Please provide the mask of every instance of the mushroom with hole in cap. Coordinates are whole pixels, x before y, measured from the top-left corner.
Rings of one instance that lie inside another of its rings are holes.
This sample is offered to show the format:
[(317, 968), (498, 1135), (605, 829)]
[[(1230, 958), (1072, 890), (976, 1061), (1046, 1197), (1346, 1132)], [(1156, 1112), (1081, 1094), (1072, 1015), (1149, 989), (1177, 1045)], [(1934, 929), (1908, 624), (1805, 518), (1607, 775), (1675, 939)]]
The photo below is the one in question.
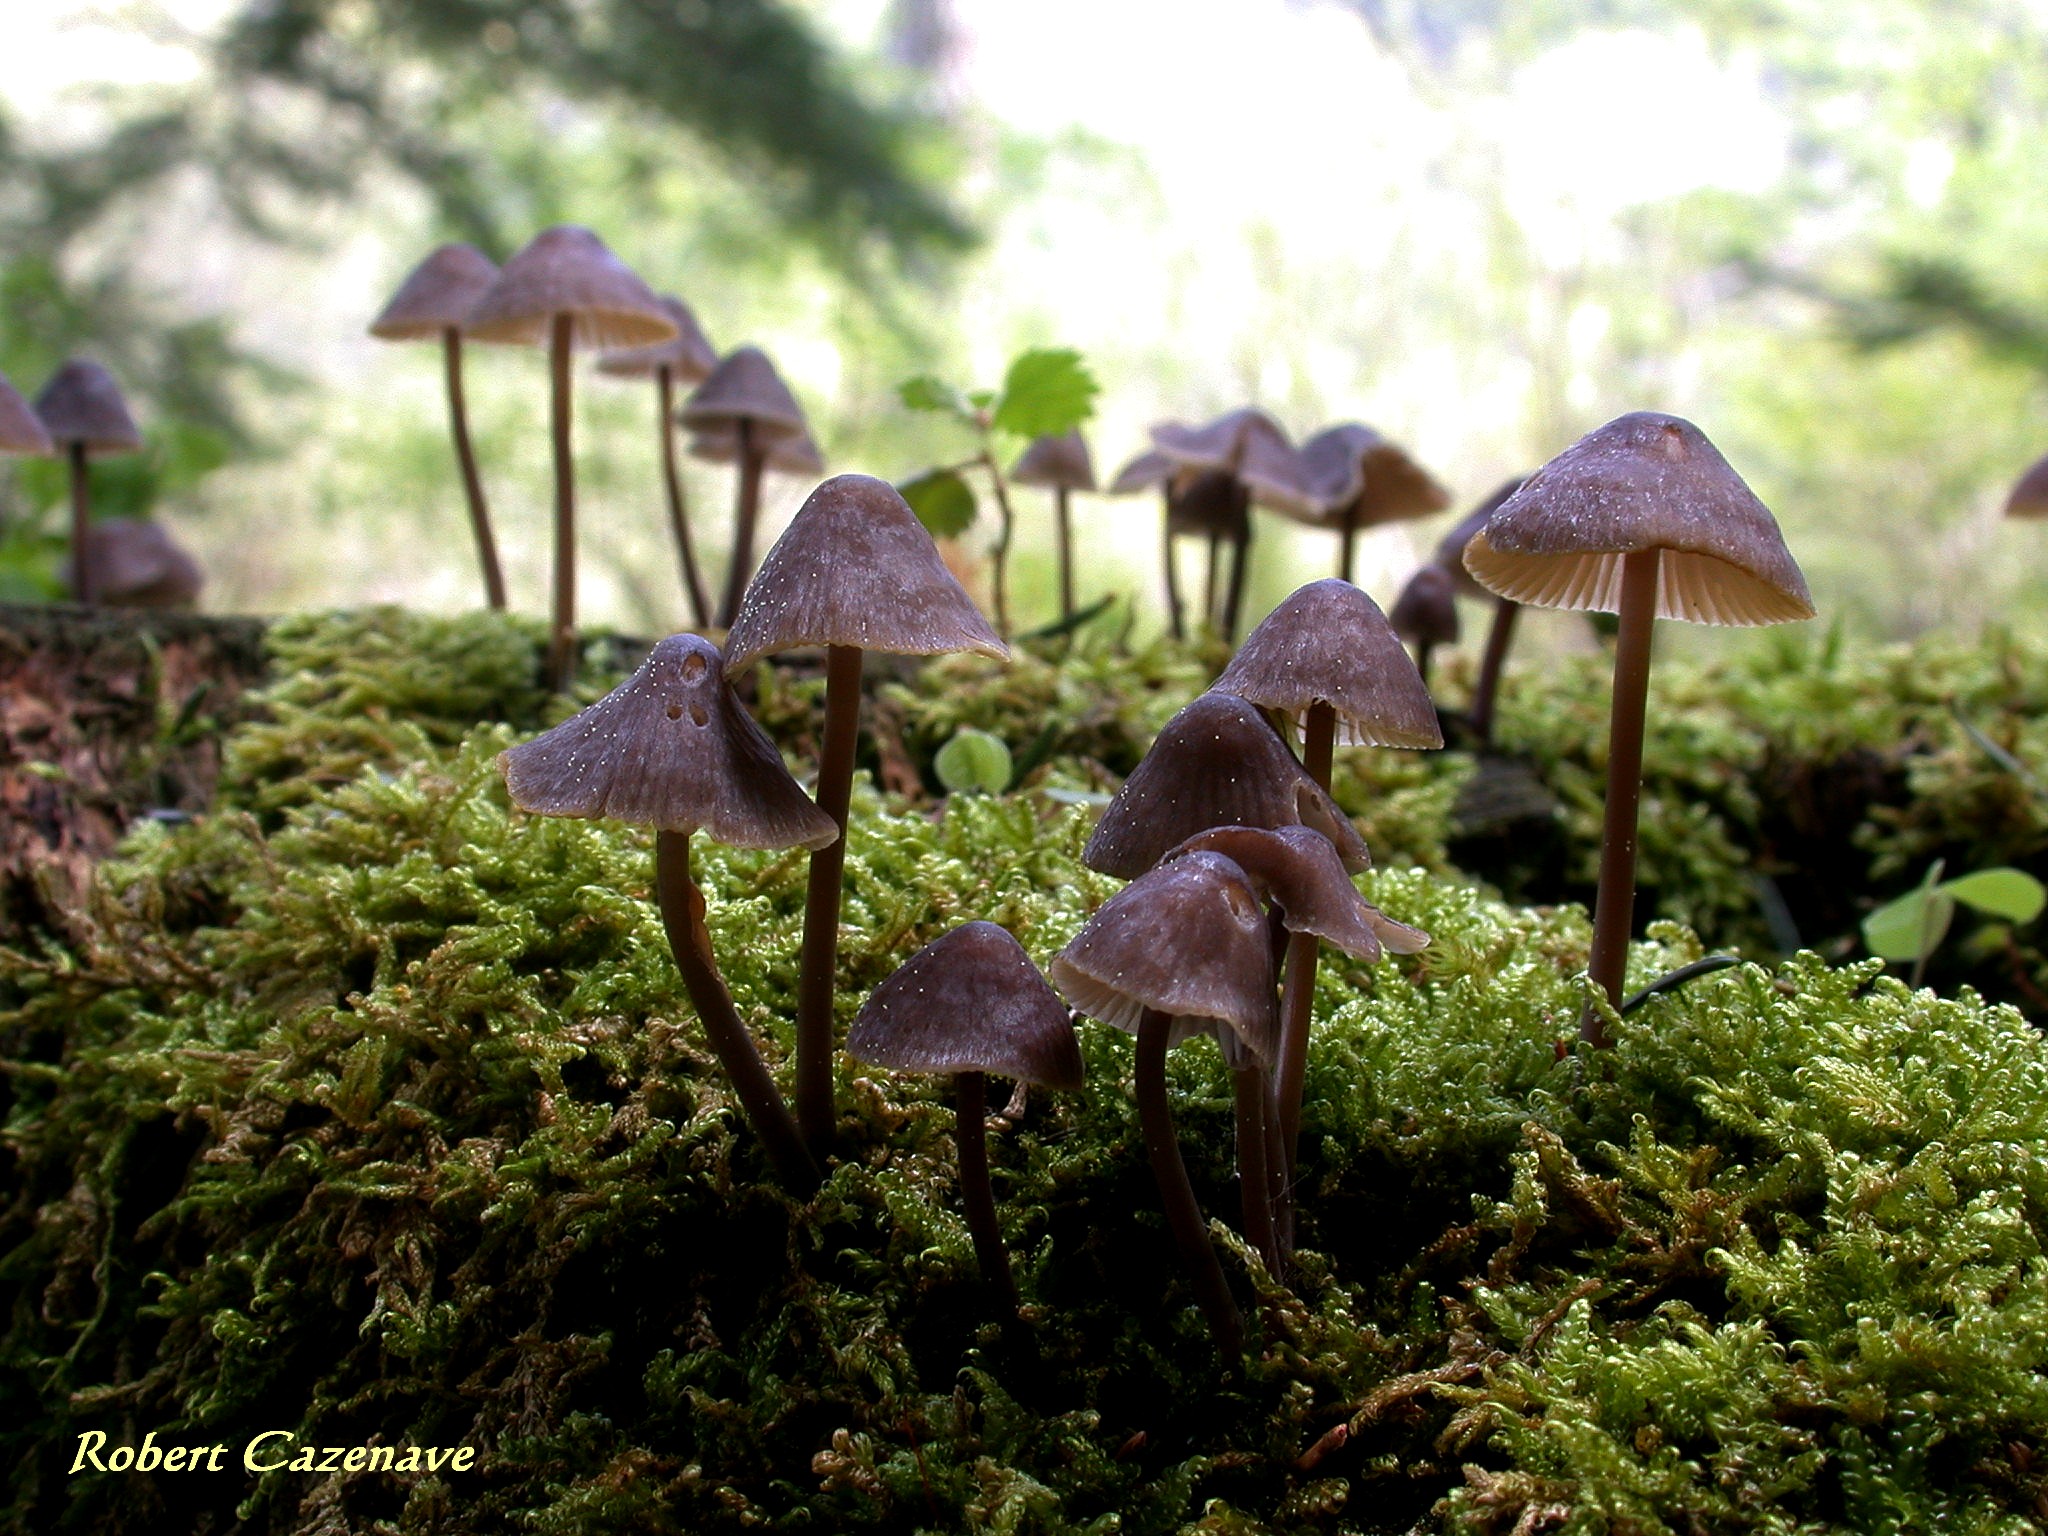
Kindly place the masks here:
[(476, 246), (450, 242), (436, 248), (416, 266), (368, 329), (372, 336), (388, 340), (438, 339), (443, 346), (445, 383), (452, 438), (491, 610), (506, 608), (506, 589), (467, 422), (463, 383), (462, 328), (470, 313), (498, 276), (499, 269)]
[(681, 423), (697, 435), (733, 433), (737, 471), (734, 530), (719, 622), (729, 628), (734, 622), (753, 567), (753, 550), (759, 511), (760, 487), (769, 445), (777, 440), (804, 437), (807, 429), (801, 409), (769, 358), (756, 346), (742, 346), (724, 358), (685, 403), (680, 412)]
[(1451, 573), (1458, 594), (1493, 600), (1494, 610), (1471, 705), (1470, 725), (1478, 747), (1483, 753), (1491, 747), (1499, 686), (1520, 608), (1517, 602), (1490, 592), (1471, 577), (1464, 564), (1465, 548), (1496, 512), (1523, 484), (1521, 477), (1507, 480), (1446, 533), (1439, 544), (1434, 558), (1439, 566)]
[(52, 444), (67, 457), (70, 483), (73, 590), (76, 601), (89, 604), (99, 601), (99, 585), (91, 557), (89, 457), (140, 451), (143, 443), (115, 380), (103, 366), (89, 359), (76, 358), (66, 361), (46, 383), (34, 401), (34, 410)]
[(1362, 423), (1344, 423), (1324, 429), (1301, 444), (1300, 455), (1316, 493), (1316, 505), (1310, 514), (1282, 512), (1312, 526), (1336, 529), (1341, 536), (1337, 576), (1351, 581), (1356, 537), (1360, 530), (1432, 514), (1451, 505), (1450, 494), (1404, 449)]
[(599, 372), (615, 377), (653, 380), (655, 384), (656, 420), (666, 504), (681, 566), (682, 580), (693, 623), (702, 628), (710, 623), (709, 599), (695, 557), (675, 447), (674, 392), (677, 381), (692, 385), (708, 376), (717, 365), (717, 356), (689, 308), (673, 295), (662, 295), (658, 301), (677, 327), (677, 334), (666, 342), (605, 352), (598, 360)]
[(1012, 467), (1010, 478), (1018, 484), (1047, 488), (1053, 490), (1062, 621), (1071, 619), (1075, 611), (1069, 495), (1075, 491), (1093, 493), (1097, 488), (1091, 455), (1079, 428), (1033, 440)]
[[(1598, 428), (1545, 465), (1497, 510), (1465, 548), (1465, 566), (1485, 588), (1526, 605), (1619, 612), (1601, 862), (1589, 967), (1591, 982), (1619, 1007), (1633, 914), (1637, 814), (1652, 634), (1657, 616), (1723, 625), (1758, 625), (1810, 619), (1815, 613), (1807, 585), (1771, 514), (1697, 427), (1677, 417), (1637, 411)], [(1581, 1037), (1597, 1048), (1610, 1044), (1602, 1014), (1590, 1006), (1581, 1022)]]
[(660, 642), (635, 674), (596, 704), (498, 758), (514, 806), (537, 814), (630, 821), (656, 828), (656, 896), (669, 943), (689, 995), (741, 1105), (785, 1186), (805, 1193), (817, 1183), (817, 1168), (780, 1093), (739, 1017), (717, 967), (704, 919), (705, 902), (689, 871), (689, 839), (697, 829), (730, 846), (759, 849), (824, 846), (838, 830), (792, 780), (777, 750), (726, 685), (720, 651), (703, 637), (681, 633)]
[(555, 494), (555, 537), (553, 603), (547, 669), (549, 687), (564, 692), (573, 678), (576, 664), (575, 585), (575, 499), (571, 436), (571, 352), (657, 344), (674, 336), (677, 326), (650, 289), (587, 228), (563, 225), (544, 230), (507, 261), (464, 322), (464, 333), (478, 341), (547, 347), (551, 374), (551, 433)]
[[(1269, 1059), (1276, 1027), (1272, 958), (1265, 916), (1246, 872), (1222, 854), (1195, 851), (1149, 871), (1107, 901), (1050, 964), (1052, 980), (1077, 1011), (1137, 1036), (1134, 1084), (1143, 1135), (1170, 1229), (1224, 1362), (1234, 1364), (1244, 1353), (1243, 1319), (1229, 1292), (1178, 1147), (1164, 1075), (1167, 1050), (1195, 1034), (1213, 1033), (1232, 1066)], [(1248, 1188), (1263, 1194), (1269, 1182), (1262, 1138), (1239, 1138), (1239, 1177)]]
[(825, 717), (815, 798), (840, 835), (813, 854), (809, 874), (798, 998), (797, 1112), (806, 1140), (819, 1156), (830, 1143), (834, 1120), (832, 1097), (833, 1002), (846, 827), (859, 719), (862, 655), (868, 649), (917, 656), (969, 650), (1007, 661), (1009, 652), (940, 558), (930, 536), (894, 487), (874, 477), (848, 474), (829, 479), (815, 489), (767, 555), (742, 600), (726, 640), (727, 666), (736, 671), (771, 651), (824, 647), (827, 660)]
[(1012, 1315), (1020, 1303), (997, 1221), (986, 1148), (986, 1073), (1066, 1092), (1082, 1087), (1083, 1065), (1069, 1014), (1015, 938), (995, 923), (977, 921), (956, 928), (922, 949), (871, 992), (849, 1031), (846, 1050), (855, 1060), (903, 1072), (952, 1076), (955, 1085), (956, 1129), (963, 1202), (981, 1273)]

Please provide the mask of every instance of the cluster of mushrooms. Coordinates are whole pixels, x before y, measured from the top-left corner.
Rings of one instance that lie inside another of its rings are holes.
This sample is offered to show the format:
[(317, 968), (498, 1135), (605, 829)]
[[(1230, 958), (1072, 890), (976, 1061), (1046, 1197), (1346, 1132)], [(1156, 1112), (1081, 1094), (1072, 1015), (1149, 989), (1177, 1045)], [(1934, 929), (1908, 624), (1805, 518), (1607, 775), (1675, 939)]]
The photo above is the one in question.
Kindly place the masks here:
[[(968, 922), (919, 951), (865, 1000), (843, 1047), (860, 1063), (955, 1079), (962, 1198), (981, 1271), (1011, 1317), (1018, 1297), (998, 1228), (984, 1133), (987, 1075), (1064, 1091), (1082, 1084), (1074, 1021), (1083, 1015), (1137, 1036), (1133, 1082), (1143, 1140), (1191, 1292), (1226, 1363), (1242, 1358), (1247, 1336), (1176, 1143), (1164, 1062), (1171, 1047), (1198, 1034), (1214, 1037), (1232, 1074), (1242, 1234), (1273, 1276), (1284, 1276), (1292, 1244), (1294, 1178), (1319, 944), (1326, 942), (1365, 962), (1423, 949), (1428, 936), (1365, 903), (1350, 877), (1369, 866), (1368, 848), (1328, 794), (1335, 746), (1440, 747), (1440, 724), (1419, 671), (1374, 599), (1340, 576), (1303, 586), (1255, 628), (1216, 682), (1172, 719), (1104, 812), (1082, 856), (1089, 867), (1128, 881), (1041, 970), (1013, 936), (990, 922)], [(864, 652), (1009, 654), (893, 486), (844, 474), (818, 486), (746, 588), (722, 649), (695, 633), (671, 636), (612, 694), (500, 759), (513, 804), (530, 813), (633, 820), (656, 828), (655, 894), (675, 960), (711, 1045), (780, 1182), (799, 1196), (814, 1191), (835, 1148), (833, 997), (843, 862)], [(1598, 1049), (1621, 993), (1634, 885), (1635, 802), (1653, 619), (1753, 625), (1813, 616), (1807, 589), (1768, 512), (1695, 426), (1668, 416), (1637, 412), (1591, 433), (1502, 500), (1464, 546), (1463, 568), (1487, 590), (1515, 603), (1620, 611), (1606, 833), (1583, 1040)], [(690, 875), (689, 840), (698, 830), (735, 847), (811, 850), (797, 1005), (793, 1112), (734, 1006), (716, 965), (704, 898)], [(828, 684), (815, 799), (805, 795), (727, 681), (762, 655), (822, 647)]]

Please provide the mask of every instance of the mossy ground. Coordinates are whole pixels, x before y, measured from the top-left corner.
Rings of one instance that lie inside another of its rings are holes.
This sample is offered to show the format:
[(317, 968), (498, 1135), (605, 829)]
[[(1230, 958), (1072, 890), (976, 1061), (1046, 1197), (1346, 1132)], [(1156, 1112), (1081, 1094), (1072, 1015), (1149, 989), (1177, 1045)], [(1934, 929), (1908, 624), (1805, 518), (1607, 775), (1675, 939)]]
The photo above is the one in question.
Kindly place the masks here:
[[(627, 828), (513, 816), (491, 758), (547, 718), (528, 625), (370, 614), (281, 625), (269, 719), (231, 734), (218, 808), (189, 826), (142, 828), (104, 870), (74, 947), (0, 956), (10, 1202), (0, 1216), (0, 1409), (18, 1531), (1617, 1531), (2035, 1531), (2048, 1516), (2048, 1050), (2019, 1012), (1805, 956), (1704, 977), (1618, 1023), (1612, 1053), (1562, 1051), (1583, 1003), (1584, 912), (1503, 905), (1451, 871), (1452, 811), (1472, 763), (1341, 753), (1339, 790), (1388, 868), (1366, 879), (1369, 898), (1435, 936), (1428, 951), (1370, 968), (1325, 958), (1306, 1114), (1298, 1269), (1277, 1287), (1235, 1246), (1225, 1262), (1256, 1320), (1257, 1361), (1226, 1377), (1178, 1278), (1135, 1129), (1126, 1038), (1084, 1023), (1085, 1093), (1039, 1095), (991, 1137), (1001, 1205), (1028, 1317), (1007, 1333), (987, 1316), (951, 1173), (950, 1110), (939, 1087), (844, 1067), (840, 1161), (807, 1206), (776, 1193), (697, 1033), (649, 902), (649, 839)], [(1654, 748), (1644, 843), (1654, 886), (1718, 943), (1755, 936), (1754, 836), (1785, 815), (1772, 764), (1874, 762), (1908, 792), (1829, 822), (1830, 854), (1909, 884), (1926, 858), (2029, 863), (2045, 841), (2039, 800), (1959, 732), (1947, 700), (2024, 761), (2044, 762), (2048, 661), (2000, 642), (1852, 665), (1818, 648), (1718, 674), (1659, 678), (1684, 724)], [(842, 1016), (917, 945), (975, 916), (1004, 922), (1042, 963), (1113, 887), (1077, 862), (1093, 812), (1043, 792), (1104, 783), (1205, 680), (1200, 657), (1082, 648), (1063, 662), (946, 663), (887, 685), (872, 761), (906, 788), (957, 724), (993, 729), (1044, 765), (1003, 798), (857, 799), (842, 966)], [(439, 1476), (65, 1477), (79, 1430), (195, 1442), (289, 1427), (310, 1443), (476, 1444), (480, 1470)], [(792, 992), (802, 859), (713, 849), (695, 852), (736, 999), (780, 1061)], [(1503, 734), (1551, 783), (1577, 860), (1592, 669), (1509, 711)], [(1200, 1042), (1174, 1054), (1175, 1114), (1206, 1210), (1230, 1216), (1228, 1080)], [(808, 730), (811, 683), (764, 673), (759, 706), (788, 744)], [(2040, 957), (2015, 935), (1954, 963), (2037, 984)], [(1667, 923), (1633, 957), (1638, 979), (1701, 953), (1692, 934)]]

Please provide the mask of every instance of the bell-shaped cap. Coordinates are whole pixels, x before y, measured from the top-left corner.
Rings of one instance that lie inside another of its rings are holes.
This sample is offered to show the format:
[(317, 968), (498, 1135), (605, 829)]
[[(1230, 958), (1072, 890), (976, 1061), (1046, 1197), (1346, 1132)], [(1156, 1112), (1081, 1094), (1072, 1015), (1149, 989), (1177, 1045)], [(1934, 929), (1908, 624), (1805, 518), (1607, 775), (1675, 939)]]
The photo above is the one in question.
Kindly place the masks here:
[(2032, 465), (2013, 486), (2005, 504), (2005, 514), (2010, 517), (2025, 518), (2048, 517), (2048, 457), (2044, 457)]
[(538, 814), (624, 820), (684, 834), (702, 829), (721, 843), (744, 848), (825, 847), (840, 836), (837, 824), (805, 795), (784, 766), (780, 754), (725, 683), (719, 650), (700, 636), (679, 633), (660, 642), (639, 669), (603, 699), (530, 741), (508, 750), (498, 760), (515, 807)]
[(61, 448), (80, 443), (90, 456), (139, 451), (143, 442), (114, 378), (103, 366), (89, 359), (76, 358), (66, 361), (50, 379), (35, 399), (34, 409), (53, 443)]
[(1065, 433), (1034, 439), (1012, 467), (1010, 478), (1017, 484), (1093, 493), (1097, 488), (1091, 454), (1078, 428)]
[(1298, 725), (1312, 703), (1327, 703), (1337, 715), (1337, 743), (1431, 749), (1443, 746), (1435, 707), (1399, 636), (1372, 598), (1347, 580), (1327, 578), (1303, 586), (1281, 603), (1249, 635), (1211, 689), (1290, 715)]
[(1428, 934), (1392, 919), (1361, 897), (1330, 840), (1310, 827), (1296, 826), (1273, 829), (1234, 826), (1213, 828), (1183, 842), (1167, 854), (1163, 864), (1204, 850), (1224, 855), (1244, 870), (1258, 893), (1280, 910), (1284, 926), (1294, 932), (1312, 934), (1361, 960), (1376, 962), (1384, 952), (1415, 953), (1428, 945)]
[(677, 326), (654, 293), (594, 232), (580, 226), (560, 225), (543, 231), (507, 261), (464, 322), (464, 334), (483, 342), (546, 346), (555, 316), (572, 316), (571, 345), (580, 350), (607, 350), (657, 344), (673, 337)]
[(1364, 424), (1346, 423), (1327, 428), (1304, 442), (1299, 453), (1316, 498), (1313, 514), (1299, 519), (1320, 526), (1368, 527), (1430, 515), (1451, 506), (1450, 493), (1403, 448)]
[(1475, 581), (1465, 567), (1464, 553), (1472, 538), (1483, 529), (1497, 510), (1520, 489), (1525, 480), (1519, 477), (1508, 479), (1443, 534), (1436, 548), (1434, 561), (1452, 574), (1458, 595), (1491, 600), (1495, 595)]
[(0, 376), (0, 453), (46, 455), (54, 453), (55, 447), (47, 430), (28, 402), (10, 382)]
[(1457, 576), (1447, 567), (1433, 561), (1418, 567), (1400, 592), (1387, 618), (1396, 634), (1406, 641), (1425, 646), (1456, 644), (1460, 636), (1461, 626), (1456, 604)]
[(1104, 812), (1081, 857), (1088, 868), (1129, 880), (1152, 868), (1171, 848), (1202, 831), (1225, 825), (1312, 827), (1334, 843), (1347, 869), (1369, 868), (1371, 858), (1361, 836), (1293, 756), (1254, 705), (1232, 694), (1212, 691), (1197, 698), (1169, 721)]
[(499, 276), (499, 268), (475, 246), (463, 243), (447, 243), (436, 248), (416, 266), (369, 328), (370, 335), (387, 340), (438, 338), (450, 329), (461, 330), (474, 309)]
[(893, 485), (868, 475), (844, 474), (825, 481), (814, 490), (767, 555), (746, 590), (726, 640), (727, 665), (737, 670), (766, 653), (811, 646), (846, 646), (916, 656), (970, 650), (1006, 661), (1009, 651), (944, 564), (931, 537)]
[[(760, 445), (765, 469), (799, 477), (823, 476), (825, 467), (820, 450), (806, 430), (796, 434), (769, 437)], [(687, 445), (691, 456), (711, 463), (730, 464), (738, 460), (739, 452), (737, 424), (727, 423), (693, 432)]]
[(126, 518), (95, 519), (86, 531), (87, 550), (98, 599), (103, 605), (135, 608), (172, 609), (188, 607), (195, 602), (205, 580), (197, 562), (158, 523)]
[(1139, 454), (1121, 468), (1110, 484), (1108, 494), (1118, 496), (1130, 494), (1164, 484), (1172, 479), (1175, 469), (1173, 461), (1155, 448)]
[(690, 309), (679, 299), (671, 295), (658, 296), (659, 305), (677, 327), (677, 334), (666, 342), (605, 352), (598, 360), (598, 371), (611, 376), (646, 379), (654, 377), (666, 365), (674, 379), (690, 383), (706, 379), (716, 368), (719, 358)]
[(1211, 1029), (1227, 1030), (1262, 1065), (1271, 1068), (1277, 1048), (1278, 1026), (1272, 947), (1263, 910), (1248, 875), (1230, 859), (1214, 852), (1194, 852), (1153, 869), (1110, 898), (1050, 964), (1052, 979), (1072, 1007), (1113, 1027), (1135, 1034), (1148, 1009), (1174, 1017), (1171, 1044)]
[(733, 430), (742, 419), (751, 423), (756, 437), (792, 436), (806, 431), (806, 421), (799, 406), (770, 359), (756, 346), (742, 346), (726, 356), (689, 397), (677, 414), (681, 423), (695, 433), (713, 429)]
[(1589, 434), (1540, 469), (1502, 506), (1466, 547), (1465, 566), (1484, 588), (1531, 606), (1619, 612), (1623, 559), (1627, 554), (1660, 549), (1657, 617), (1740, 627), (1813, 618), (1811, 596), (1772, 516), (1699, 429), (1681, 418), (1640, 411), (1619, 418)]
[(943, 1075), (978, 1071), (1067, 1092), (1083, 1085), (1083, 1065), (1069, 1013), (1014, 937), (995, 923), (978, 921), (956, 928), (920, 950), (877, 987), (861, 1007), (846, 1040), (846, 1050), (857, 1061), (898, 1071)]
[(1261, 505), (1299, 517), (1315, 513), (1317, 497), (1305, 464), (1281, 428), (1266, 414), (1248, 406), (1227, 413), (1198, 428), (1168, 422), (1152, 428), (1153, 446), (1179, 469), (1226, 471), (1244, 483), (1253, 500)]

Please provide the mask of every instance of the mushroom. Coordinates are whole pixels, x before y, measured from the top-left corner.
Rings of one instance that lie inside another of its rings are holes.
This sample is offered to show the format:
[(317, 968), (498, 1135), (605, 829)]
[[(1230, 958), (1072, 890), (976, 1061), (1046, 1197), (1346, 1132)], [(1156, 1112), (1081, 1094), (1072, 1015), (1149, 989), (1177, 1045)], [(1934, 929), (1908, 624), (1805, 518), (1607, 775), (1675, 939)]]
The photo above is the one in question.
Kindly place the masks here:
[(575, 589), (575, 499), (571, 436), (571, 349), (602, 350), (657, 344), (676, 335), (675, 323), (652, 292), (591, 230), (564, 224), (543, 231), (509, 259), (464, 322), (464, 333), (483, 342), (543, 346), (549, 351), (551, 378), (551, 431), (555, 492), (555, 542), (553, 608), (547, 668), (549, 686), (565, 691), (574, 677), (576, 660)]
[(1175, 536), (1173, 487), (1174, 467), (1167, 458), (1156, 450), (1148, 450), (1139, 454), (1120, 469), (1107, 490), (1111, 496), (1129, 495), (1156, 486), (1160, 488), (1164, 504), (1163, 569), (1170, 635), (1177, 641), (1185, 637), (1184, 615), (1174, 560), (1173, 540)]
[(1083, 1065), (1069, 1014), (1015, 938), (995, 923), (976, 921), (954, 929), (922, 949), (871, 992), (848, 1033), (847, 1051), (855, 1060), (899, 1071), (952, 1076), (955, 1085), (956, 1132), (963, 1202), (981, 1273), (1012, 1315), (1020, 1302), (997, 1222), (986, 1148), (986, 1073), (1062, 1091), (1078, 1090), (1083, 1083)]
[(701, 628), (710, 624), (709, 602), (691, 541), (684, 495), (675, 454), (674, 388), (677, 381), (693, 384), (709, 376), (719, 359), (689, 308), (673, 296), (663, 295), (658, 301), (677, 327), (677, 335), (668, 342), (607, 352), (598, 359), (598, 371), (615, 377), (652, 379), (656, 386), (656, 419), (667, 508), (681, 566), (683, 583), (694, 623)]
[(815, 798), (839, 834), (812, 854), (801, 957), (797, 1025), (797, 1114), (807, 1143), (822, 1156), (835, 1124), (832, 1097), (833, 1001), (845, 839), (860, 708), (862, 655), (867, 649), (920, 656), (968, 649), (1004, 661), (1010, 654), (940, 558), (933, 541), (894, 486), (866, 475), (839, 475), (817, 486), (770, 552), (746, 590), (726, 640), (727, 666), (736, 672), (766, 653), (816, 645), (827, 650), (825, 718)]
[[(825, 467), (821, 452), (807, 430), (794, 436), (772, 439), (761, 451), (764, 469), (793, 476), (817, 478), (823, 475)], [(710, 463), (733, 464), (740, 458), (738, 427), (734, 425), (726, 428), (713, 426), (691, 434), (688, 446), (690, 455)]]
[(1491, 746), (1498, 687), (1521, 606), (1509, 599), (1489, 592), (1471, 577), (1464, 564), (1464, 552), (1472, 537), (1485, 527), (1495, 512), (1522, 486), (1522, 478), (1508, 479), (1446, 533), (1438, 546), (1434, 560), (1452, 574), (1459, 594), (1492, 599), (1495, 607), (1472, 701), (1470, 722), (1477, 745), (1483, 753)]
[(412, 271), (368, 330), (372, 336), (389, 340), (439, 339), (442, 343), (450, 428), (491, 610), (506, 608), (505, 584), (468, 427), (463, 386), (462, 325), (500, 271), (476, 246), (451, 242), (437, 247)]
[(0, 453), (9, 454), (46, 456), (53, 455), (56, 450), (49, 433), (28, 402), (10, 382), (0, 375)]
[[(1810, 619), (1815, 612), (1806, 583), (1771, 514), (1695, 425), (1668, 415), (1637, 411), (1598, 428), (1545, 465), (1502, 505), (1465, 548), (1465, 567), (1488, 590), (1523, 604), (1619, 613), (1602, 850), (1588, 975), (1615, 1007), (1621, 1003), (1634, 896), (1637, 813), (1652, 635), (1657, 616), (1723, 625), (1759, 625)], [(1580, 1036), (1596, 1048), (1611, 1044), (1600, 1012), (1590, 1006), (1581, 1022)]]
[(1455, 598), (1457, 580), (1448, 568), (1433, 561), (1420, 565), (1403, 587), (1387, 617), (1397, 635), (1413, 646), (1417, 674), (1427, 687), (1432, 651), (1439, 645), (1456, 645), (1461, 633)]
[[(1229, 1364), (1243, 1357), (1243, 1320), (1228, 1289), (1178, 1148), (1165, 1081), (1166, 1051), (1196, 1033), (1214, 1033), (1233, 1071), (1246, 1058), (1269, 1061), (1275, 1030), (1273, 971), (1264, 915), (1248, 876), (1231, 859), (1213, 852), (1191, 852), (1146, 873), (1107, 901), (1051, 963), (1052, 980), (1075, 1009), (1137, 1037), (1134, 1083), (1143, 1137), (1171, 1231), (1218, 1349)], [(1239, 1143), (1241, 1182), (1262, 1194), (1268, 1186), (1262, 1137)]]
[(1341, 534), (1337, 576), (1351, 581), (1358, 530), (1425, 516), (1449, 507), (1451, 496), (1407, 451), (1364, 424), (1343, 423), (1325, 429), (1304, 442), (1299, 453), (1316, 492), (1316, 504), (1308, 515), (1276, 509), (1312, 526), (1336, 529)]
[(54, 447), (62, 450), (68, 459), (72, 514), (73, 588), (76, 601), (89, 604), (99, 601), (99, 583), (91, 556), (89, 529), (91, 520), (88, 457), (139, 451), (143, 443), (114, 379), (102, 365), (88, 359), (74, 358), (64, 363), (35, 398), (34, 409)]
[(2004, 507), (2005, 516), (2017, 518), (2037, 518), (2048, 517), (2048, 456), (2033, 463), (2012, 487)]
[(730, 430), (735, 440), (734, 455), (738, 465), (734, 529), (727, 579), (718, 622), (728, 627), (733, 626), (753, 568), (752, 556), (759, 508), (760, 483), (768, 445), (778, 440), (804, 436), (807, 428), (800, 408), (766, 354), (756, 347), (743, 346), (724, 358), (683, 405), (679, 420), (694, 433), (713, 436)]
[(717, 966), (704, 920), (705, 902), (689, 871), (689, 839), (700, 828), (722, 843), (745, 848), (823, 847), (837, 835), (835, 824), (804, 796), (773, 745), (727, 686), (719, 650), (700, 636), (679, 633), (659, 643), (639, 669), (604, 698), (538, 737), (502, 753), (498, 761), (514, 806), (536, 814), (625, 820), (656, 828), (655, 889), (665, 931), (684, 984), (734, 1092), (783, 1183), (801, 1193), (815, 1187), (819, 1172), (777, 1087), (739, 1016)]
[(109, 518), (95, 521), (87, 531), (87, 557), (95, 573), (99, 600), (109, 606), (158, 609), (183, 609), (192, 606), (205, 580), (198, 563), (158, 523), (126, 518)]
[(1020, 484), (1053, 489), (1062, 620), (1070, 620), (1075, 612), (1069, 497), (1072, 491), (1094, 492), (1097, 488), (1092, 461), (1085, 439), (1078, 428), (1063, 434), (1038, 438), (1029, 445), (1011, 469), (1011, 479)]

